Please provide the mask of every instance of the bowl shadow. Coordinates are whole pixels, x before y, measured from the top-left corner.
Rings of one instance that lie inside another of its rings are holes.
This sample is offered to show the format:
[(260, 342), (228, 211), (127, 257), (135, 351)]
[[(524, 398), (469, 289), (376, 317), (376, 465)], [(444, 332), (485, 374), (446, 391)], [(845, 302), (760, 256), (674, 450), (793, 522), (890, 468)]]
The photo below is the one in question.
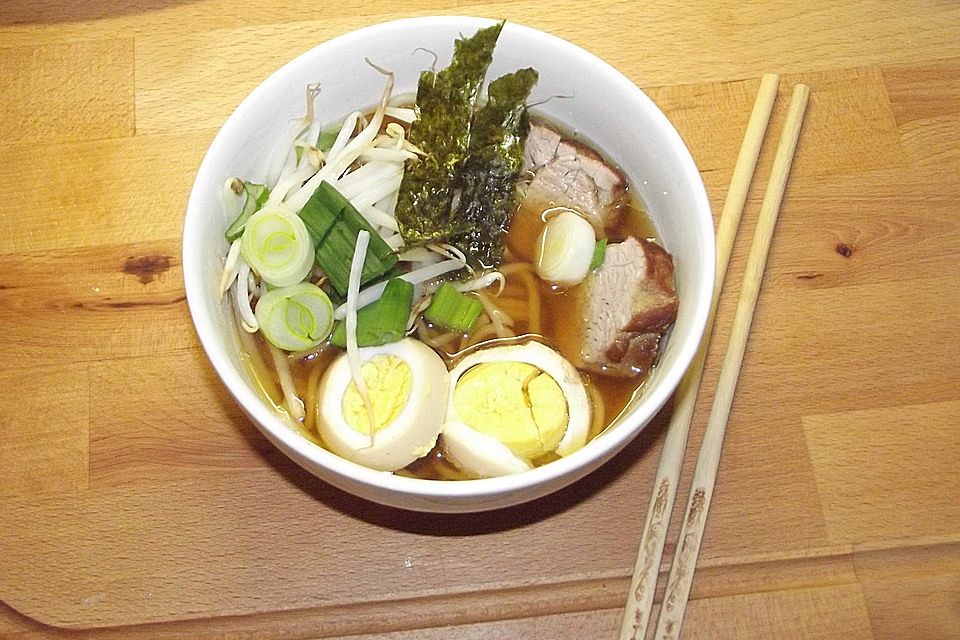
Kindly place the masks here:
[[(511, 507), (481, 512), (452, 514), (421, 512), (383, 505), (359, 497), (337, 488), (314, 476), (291, 460), (269, 442), (252, 423), (237, 425), (239, 435), (287, 482), (325, 507), (375, 526), (425, 536), (469, 536), (489, 534), (524, 527), (555, 516), (575, 507), (614, 482), (635, 465), (664, 432), (672, 413), (672, 400), (653, 419), (623, 450), (592, 473), (564, 488), (540, 498)], [(233, 401), (227, 396), (223, 401)]]

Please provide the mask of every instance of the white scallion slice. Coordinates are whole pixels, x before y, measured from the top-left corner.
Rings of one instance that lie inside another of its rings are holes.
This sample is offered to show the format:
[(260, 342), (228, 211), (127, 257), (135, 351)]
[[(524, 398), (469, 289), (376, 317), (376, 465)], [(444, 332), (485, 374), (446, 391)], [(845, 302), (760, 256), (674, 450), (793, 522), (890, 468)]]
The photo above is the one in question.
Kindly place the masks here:
[(590, 223), (572, 211), (567, 210), (548, 220), (543, 229), (535, 247), (535, 261), (537, 272), (541, 279), (564, 286), (572, 286), (581, 282), (589, 272), (596, 243), (596, 235)]
[(333, 311), (332, 304), (327, 295), (318, 287), (310, 283), (302, 283), (270, 290), (261, 297), (257, 304), (255, 313), (260, 330), (271, 344), (288, 351), (301, 351), (315, 347), (329, 336), (333, 323)]
[(261, 210), (254, 214), (248, 221), (241, 240), (241, 252), (247, 263), (262, 279), (272, 286), (283, 287), (295, 284), (304, 280), (309, 273), (314, 263), (314, 247), (304, 223), (297, 215), (282, 207)]

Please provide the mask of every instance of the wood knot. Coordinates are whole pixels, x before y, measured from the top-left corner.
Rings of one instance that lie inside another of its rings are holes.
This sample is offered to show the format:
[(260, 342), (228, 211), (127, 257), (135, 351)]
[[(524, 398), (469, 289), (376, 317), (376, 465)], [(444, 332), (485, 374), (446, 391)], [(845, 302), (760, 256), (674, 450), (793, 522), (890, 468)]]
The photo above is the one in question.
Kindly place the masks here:
[(138, 278), (143, 285), (147, 284), (153, 281), (161, 274), (168, 270), (171, 265), (171, 258), (168, 256), (154, 255), (138, 256), (127, 257), (123, 265), (123, 272)]
[(846, 243), (840, 242), (836, 244), (835, 249), (836, 253), (848, 259), (853, 253), (853, 248)]

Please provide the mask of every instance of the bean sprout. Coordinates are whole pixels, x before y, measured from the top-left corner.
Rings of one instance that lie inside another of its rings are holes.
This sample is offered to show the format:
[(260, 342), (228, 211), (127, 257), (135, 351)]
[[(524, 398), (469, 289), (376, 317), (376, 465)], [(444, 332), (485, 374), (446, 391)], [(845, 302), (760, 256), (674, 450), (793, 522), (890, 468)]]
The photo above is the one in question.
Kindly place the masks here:
[(301, 423), (305, 417), (305, 412), (304, 404), (297, 394), (288, 362), (279, 349), (271, 344), (268, 344), (269, 348), (278, 376), (284, 397), (285, 405), (292, 418)]
[(241, 261), (239, 273), (237, 279), (233, 284), (235, 296), (235, 304), (241, 316), (241, 324), (244, 330), (250, 333), (254, 333), (259, 330), (259, 325), (253, 310), (250, 304), (248, 284), (249, 280), (250, 268), (245, 261)]
[(352, 378), (362, 398), (369, 422), (370, 447), (374, 446), (376, 427), (373, 407), (365, 381), (362, 374), (362, 364), (359, 357), (356, 331), (357, 327), (357, 301), (362, 270), (370, 235), (366, 230), (360, 230), (357, 237), (348, 283), (346, 306), (346, 345), (347, 357)]

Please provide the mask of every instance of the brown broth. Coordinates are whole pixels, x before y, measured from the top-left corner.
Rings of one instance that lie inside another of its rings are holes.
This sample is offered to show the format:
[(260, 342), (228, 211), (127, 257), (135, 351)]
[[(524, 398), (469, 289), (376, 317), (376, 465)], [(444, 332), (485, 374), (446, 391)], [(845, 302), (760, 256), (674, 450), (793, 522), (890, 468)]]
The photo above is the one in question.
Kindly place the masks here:
[[(575, 288), (563, 290), (543, 282), (534, 276), (540, 297), (541, 330), (534, 333), (522, 318), (515, 324), (518, 336), (535, 336), (568, 358), (579, 347), (578, 322), (570, 322), (570, 318), (581, 314)], [(505, 239), (507, 249), (504, 264), (533, 262), (534, 245), (543, 227), (543, 213), (553, 204), (523, 201), (517, 210)], [(616, 378), (581, 371), (585, 383), (598, 391), (603, 403), (604, 417), (600, 429), (591, 429), (590, 438), (605, 430), (624, 410), (646, 381), (649, 372), (633, 378)], [(656, 230), (639, 200), (629, 188), (621, 205), (622, 214), (616, 226), (607, 233), (608, 242), (620, 242), (630, 236), (657, 240)], [(464, 480), (472, 477), (458, 470), (436, 446), (427, 456), (398, 471), (398, 475), (433, 480)], [(307, 387), (312, 373), (321, 375), (342, 350), (329, 345), (319, 353), (295, 360), (288, 358), (297, 392), (303, 400), (312, 396)], [(520, 277), (508, 277), (503, 294), (504, 306), (521, 310), (527, 289)], [(243, 358), (253, 376), (261, 381), (261, 389), (279, 387), (278, 376), (270, 365), (266, 371), (254, 365), (254, 358)], [(298, 432), (319, 445), (324, 446), (311, 417), (302, 425), (297, 425)], [(459, 338), (447, 349), (436, 349), (450, 366), (462, 355)], [(259, 333), (253, 336), (264, 363), (273, 364), (265, 341)], [(554, 453), (533, 462), (538, 466), (557, 459)], [(493, 344), (496, 340), (485, 340), (470, 349), (478, 349)]]
[[(580, 349), (580, 323), (570, 321), (570, 317), (576, 317), (582, 314), (575, 289), (564, 290), (540, 281), (542, 305), (543, 328), (541, 333), (545, 341), (568, 359)], [(647, 374), (631, 378), (610, 377), (582, 371), (581, 375), (600, 392), (604, 406), (604, 429), (620, 415), (647, 378)], [(532, 260), (534, 244), (543, 226), (541, 218), (543, 207), (521, 206), (508, 233), (508, 246), (513, 254)], [(656, 240), (655, 228), (641, 205), (635, 198), (630, 198), (623, 207), (623, 213), (617, 225), (609, 231), (607, 237), (609, 242), (620, 242), (630, 236)]]

